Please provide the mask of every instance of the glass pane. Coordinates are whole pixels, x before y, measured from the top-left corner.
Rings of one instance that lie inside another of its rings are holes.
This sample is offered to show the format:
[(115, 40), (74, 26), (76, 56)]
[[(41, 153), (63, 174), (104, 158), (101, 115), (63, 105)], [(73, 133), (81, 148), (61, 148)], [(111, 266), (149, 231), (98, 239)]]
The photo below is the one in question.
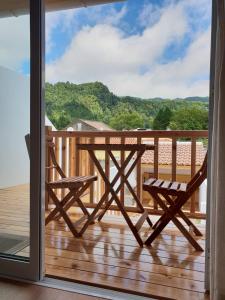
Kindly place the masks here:
[(0, 5), (0, 136), (1, 140), (0, 155), (0, 242), (0, 256), (10, 256), (29, 257), (30, 217), (30, 163), (25, 141), (25, 135), (29, 134), (30, 130), (30, 34), (29, 1), (13, 1), (3, 1)]

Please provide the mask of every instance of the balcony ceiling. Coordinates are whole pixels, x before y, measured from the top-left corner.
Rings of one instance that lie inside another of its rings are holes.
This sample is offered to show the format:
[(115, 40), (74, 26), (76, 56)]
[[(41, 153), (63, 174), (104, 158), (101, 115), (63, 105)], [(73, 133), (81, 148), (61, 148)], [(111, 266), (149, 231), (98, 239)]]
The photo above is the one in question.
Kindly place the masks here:
[[(123, 0), (117, 1), (119, 0), (47, 0), (45, 1), (46, 5), (46, 11), (49, 11), (62, 10), (74, 8), (85, 7), (94, 5), (110, 3), (117, 2), (121, 2), (125, 0)], [(27, 0), (8, 0), (6, 1), (0, 1), (0, 17), (6, 17), (23, 15), (28, 13), (28, 5), (29, 1)]]

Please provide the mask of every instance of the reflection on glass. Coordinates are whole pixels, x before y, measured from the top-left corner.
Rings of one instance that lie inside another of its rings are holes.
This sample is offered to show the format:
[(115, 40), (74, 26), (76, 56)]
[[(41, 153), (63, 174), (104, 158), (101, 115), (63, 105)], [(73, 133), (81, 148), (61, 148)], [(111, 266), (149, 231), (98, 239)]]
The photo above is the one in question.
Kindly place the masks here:
[[(21, 10), (20, 1), (14, 1), (15, 5), (15, 10), (12, 9), (12, 4), (7, 11), (7, 1), (0, 5), (0, 136), (1, 140), (0, 155), (0, 256), (7, 255), (12, 256), (29, 257), (30, 223), (30, 165), (24, 137), (30, 130), (30, 24), (28, 10), (23, 5), (23, 10)], [(23, 12), (24, 15), (19, 15)]]

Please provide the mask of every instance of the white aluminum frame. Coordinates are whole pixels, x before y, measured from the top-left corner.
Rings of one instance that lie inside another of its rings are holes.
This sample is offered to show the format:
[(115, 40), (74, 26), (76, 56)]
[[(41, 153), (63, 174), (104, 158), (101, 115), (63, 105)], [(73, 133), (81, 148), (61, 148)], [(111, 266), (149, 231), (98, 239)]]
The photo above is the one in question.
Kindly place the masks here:
[(43, 270), (44, 258), (42, 249), (45, 247), (42, 243), (44, 235), (44, 227), (41, 223), (44, 218), (43, 204), (44, 194), (44, 141), (44, 103), (43, 99), (44, 91), (44, 44), (45, 40), (44, 35), (44, 13), (43, 0), (30, 0), (30, 57), (31, 61), (30, 90), (30, 135), (31, 133), (30, 158), (30, 256), (29, 261), (24, 261), (14, 258), (0, 257), (0, 276), (10, 278), (31, 280), (32, 281), (38, 281), (43, 278)]
[[(211, 33), (211, 46), (210, 69), (210, 76), (209, 99), (209, 117), (208, 140), (208, 154), (209, 162), (211, 161), (212, 138), (213, 126), (213, 121), (214, 99), (214, 90), (215, 68), (216, 42), (217, 22), (217, 8), (216, 1), (212, 0), (212, 10)], [(211, 174), (211, 167), (209, 163), (207, 173), (207, 182), (208, 180), (207, 189), (207, 199), (206, 222), (206, 230), (205, 263), (205, 287), (206, 291), (210, 291), (210, 211), (211, 207), (210, 202), (210, 198), (211, 188), (209, 183), (212, 181), (210, 180)]]

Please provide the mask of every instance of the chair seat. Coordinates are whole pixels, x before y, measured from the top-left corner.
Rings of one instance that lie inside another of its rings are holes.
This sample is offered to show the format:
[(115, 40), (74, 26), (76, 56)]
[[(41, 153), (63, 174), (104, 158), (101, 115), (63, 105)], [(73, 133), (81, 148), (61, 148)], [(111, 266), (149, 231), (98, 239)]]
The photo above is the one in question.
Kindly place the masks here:
[(171, 194), (181, 192), (186, 192), (187, 188), (187, 184), (185, 183), (176, 182), (158, 179), (154, 178), (151, 178), (146, 181), (145, 181), (143, 185), (143, 189), (147, 191), (150, 189), (157, 189), (164, 190)]
[(77, 177), (72, 177), (62, 178), (58, 180), (51, 182), (48, 183), (49, 186), (54, 189), (58, 189), (67, 188), (69, 189), (78, 188), (82, 186), (86, 183), (90, 182), (95, 181), (97, 180), (97, 176), (75, 176)]

